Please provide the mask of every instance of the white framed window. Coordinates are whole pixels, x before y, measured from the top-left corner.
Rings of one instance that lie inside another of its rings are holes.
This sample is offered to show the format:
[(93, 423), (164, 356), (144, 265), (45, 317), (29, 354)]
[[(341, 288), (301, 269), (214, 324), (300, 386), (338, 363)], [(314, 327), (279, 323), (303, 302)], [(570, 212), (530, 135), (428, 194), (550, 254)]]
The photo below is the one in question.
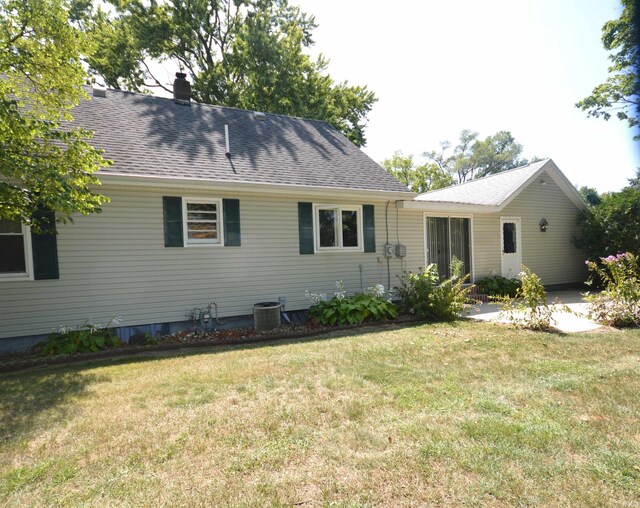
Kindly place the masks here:
[(9, 280), (33, 280), (33, 267), (30, 228), (16, 221), (0, 220), (0, 281)]
[(358, 206), (315, 204), (314, 209), (314, 236), (316, 252), (329, 251), (363, 251), (363, 240), (362, 207)]
[(182, 202), (183, 208), (183, 224), (184, 246), (204, 246), (223, 245), (222, 200), (209, 198), (183, 198)]

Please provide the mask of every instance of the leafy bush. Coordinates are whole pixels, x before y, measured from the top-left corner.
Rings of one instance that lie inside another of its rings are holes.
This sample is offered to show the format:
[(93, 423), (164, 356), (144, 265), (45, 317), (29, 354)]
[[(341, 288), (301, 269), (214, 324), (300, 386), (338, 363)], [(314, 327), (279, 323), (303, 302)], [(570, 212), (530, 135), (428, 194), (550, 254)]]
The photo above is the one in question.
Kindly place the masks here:
[[(605, 285), (601, 293), (584, 295), (589, 305), (588, 316), (593, 319), (603, 324), (617, 327), (640, 326), (640, 269), (637, 256), (631, 253), (627, 252), (601, 259), (602, 267), (592, 261), (586, 261), (589, 270)], [(592, 283), (591, 279), (588, 283)]]
[(337, 290), (331, 299), (327, 300), (325, 295), (314, 294), (307, 291), (305, 295), (315, 303), (309, 309), (310, 318), (324, 325), (333, 325), (358, 324), (368, 320), (375, 321), (397, 318), (397, 308), (384, 295), (384, 288), (381, 284), (367, 289), (362, 293), (357, 293), (351, 296), (347, 296), (342, 281), (337, 281), (336, 286)]
[(453, 260), (452, 265), (452, 277), (441, 281), (436, 264), (429, 264), (425, 269), (417, 273), (406, 273), (398, 289), (398, 295), (400, 299), (399, 307), (402, 312), (413, 314), (421, 318), (431, 320), (453, 320), (461, 317), (465, 309), (472, 286), (465, 287), (464, 284), (469, 275), (461, 276), (461, 264)]
[[(522, 266), (522, 270), (519, 275), (520, 279), (520, 287), (517, 289), (514, 297), (504, 297), (500, 299), (503, 303), (502, 315), (508, 319), (512, 324), (533, 330), (551, 330), (556, 322), (553, 316), (553, 310), (547, 303), (547, 295), (539, 277), (534, 273), (531, 272), (529, 268)], [(554, 305), (560, 303), (556, 298)], [(562, 310), (569, 311), (566, 307)]]
[(511, 297), (515, 297), (517, 291), (521, 284), (520, 280), (517, 278), (510, 279), (500, 276), (488, 276), (476, 281), (476, 285), (480, 293), (492, 296), (498, 296), (502, 297), (506, 296)]
[(96, 352), (103, 349), (122, 345), (120, 339), (114, 334), (112, 329), (108, 328), (99, 328), (95, 325), (88, 323), (75, 330), (64, 329), (51, 333), (47, 339), (39, 343), (35, 346), (35, 350), (44, 356), (51, 355), (68, 355), (76, 353), (89, 352)]
[(578, 233), (574, 243), (585, 252), (588, 258), (595, 259), (606, 256), (612, 252), (630, 252), (636, 255), (640, 255), (640, 237), (638, 233), (640, 229), (640, 188), (628, 187), (619, 192), (604, 194), (601, 201), (598, 205), (589, 207), (578, 215)]

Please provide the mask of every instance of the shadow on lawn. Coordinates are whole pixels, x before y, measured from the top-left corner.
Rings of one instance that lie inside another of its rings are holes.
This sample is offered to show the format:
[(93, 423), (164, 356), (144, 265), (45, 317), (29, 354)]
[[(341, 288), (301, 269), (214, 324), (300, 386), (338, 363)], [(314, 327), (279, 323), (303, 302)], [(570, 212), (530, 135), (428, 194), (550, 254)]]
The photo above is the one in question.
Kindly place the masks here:
[(89, 388), (92, 383), (109, 381), (108, 376), (89, 374), (79, 374), (79, 368), (74, 366), (63, 369), (30, 372), (19, 375), (11, 375), (0, 377), (0, 445), (4, 445), (25, 439), (34, 430), (39, 426), (64, 420), (68, 415), (70, 402), (90, 395)]
[[(349, 330), (336, 330), (309, 337), (283, 338), (248, 343), (217, 345), (210, 344), (198, 347), (187, 345), (182, 349), (164, 350), (150, 350), (123, 356), (89, 359), (80, 363), (45, 366), (36, 370), (0, 374), (0, 446), (25, 439), (41, 425), (62, 421), (68, 417), (70, 409), (77, 400), (91, 395), (91, 384), (111, 381), (109, 376), (82, 372), (88, 369), (95, 369), (101, 367), (159, 361), (169, 358), (206, 354), (214, 355), (231, 351), (258, 349), (283, 346), (349, 337), (356, 337), (365, 334), (390, 331), (423, 326), (426, 322), (408, 322), (406, 323), (381, 326), (372, 325)], [(449, 322), (446, 326), (461, 327), (464, 321)]]

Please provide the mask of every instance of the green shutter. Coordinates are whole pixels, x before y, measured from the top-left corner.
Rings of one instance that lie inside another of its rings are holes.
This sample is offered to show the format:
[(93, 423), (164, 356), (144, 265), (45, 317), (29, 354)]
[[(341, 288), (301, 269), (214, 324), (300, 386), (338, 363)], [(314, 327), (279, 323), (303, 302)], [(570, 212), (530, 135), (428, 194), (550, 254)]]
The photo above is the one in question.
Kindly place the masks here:
[(375, 227), (375, 210), (374, 205), (363, 205), (363, 224), (364, 246), (364, 252), (376, 252)]
[(298, 209), (299, 235), (299, 242), (300, 254), (314, 254), (313, 222), (313, 210), (312, 203), (306, 202), (298, 202)]
[(165, 247), (184, 247), (183, 229), (182, 208), (182, 197), (175, 197), (163, 196), (164, 231)]
[(51, 279), (59, 279), (56, 227), (55, 220), (55, 213), (50, 210), (41, 210), (36, 213), (35, 219), (41, 223), (42, 233), (31, 233), (34, 279), (38, 280)]
[(241, 246), (240, 215), (240, 204), (238, 199), (223, 199), (224, 240), (224, 246)]

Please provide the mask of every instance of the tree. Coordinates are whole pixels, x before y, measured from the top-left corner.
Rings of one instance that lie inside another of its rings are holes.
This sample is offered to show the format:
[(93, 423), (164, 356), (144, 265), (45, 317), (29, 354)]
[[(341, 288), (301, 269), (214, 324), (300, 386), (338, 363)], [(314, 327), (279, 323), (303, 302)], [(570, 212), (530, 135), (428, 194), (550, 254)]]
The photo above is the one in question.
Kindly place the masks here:
[(578, 215), (578, 235), (575, 240), (576, 246), (584, 250), (589, 259), (593, 260), (627, 251), (639, 256), (640, 252), (640, 189), (626, 187), (622, 191), (603, 195), (601, 203), (589, 207)]
[(636, 168), (636, 173), (635, 177), (628, 179), (629, 187), (631, 187), (640, 190), (640, 167)]
[(516, 142), (510, 131), (500, 131), (493, 135), (481, 140), (478, 133), (470, 130), (464, 130), (460, 132), (459, 143), (451, 150), (451, 143), (447, 141), (441, 143), (441, 151), (426, 151), (423, 155), (437, 165), (441, 170), (450, 174), (460, 183), (473, 179), (493, 174), (541, 160), (536, 156), (530, 161), (519, 157), (522, 151), (522, 145)]
[(595, 188), (586, 186), (583, 186), (577, 189), (579, 193), (583, 199), (588, 205), (595, 206), (601, 203), (602, 200), (599, 194)]
[[(629, 127), (633, 128), (638, 125), (640, 118), (640, 75), (638, 71), (640, 67), (640, 14), (637, 8), (637, 0), (622, 0), (623, 9), (619, 19), (607, 21), (602, 27), (602, 42), (605, 49), (610, 52), (609, 58), (612, 63), (608, 69), (610, 75), (605, 82), (595, 87), (590, 95), (577, 103), (576, 107), (587, 112), (587, 116), (608, 119), (614, 114), (618, 119), (628, 122)], [(633, 138), (639, 140), (640, 134)]]
[(93, 173), (106, 163), (98, 151), (87, 143), (90, 133), (81, 129), (61, 128), (61, 120), (71, 120), (70, 111), (83, 95), (82, 85), (85, 75), (79, 57), (82, 47), (81, 34), (68, 23), (68, 10), (64, 0), (5, 0), (0, 6), (0, 90), (0, 220), (20, 221), (31, 226), (36, 230), (48, 228), (49, 224), (38, 218), (40, 209), (47, 208), (56, 212), (58, 219), (66, 222), (75, 211), (85, 214), (100, 211), (100, 205), (108, 199), (92, 192), (89, 187), (100, 183)]
[(385, 159), (381, 164), (385, 170), (414, 192), (421, 193), (446, 187), (454, 184), (454, 181), (450, 174), (441, 170), (437, 164), (433, 163), (418, 165), (414, 164), (412, 155), (404, 156), (401, 151), (396, 151), (390, 159)]
[(359, 147), (365, 144), (364, 128), (367, 116), (376, 100), (375, 95), (365, 87), (334, 82), (326, 71), (328, 62), (322, 55), (314, 62), (304, 51), (313, 44), (312, 33), (316, 27), (315, 20), (284, 0), (175, 0), (147, 3), (140, 0), (112, 1), (111, 15), (98, 7), (94, 9), (88, 0), (77, 0), (75, 15), (94, 43), (94, 50), (87, 58), (90, 71), (103, 79), (108, 86), (138, 91), (150, 86), (170, 89), (153, 75), (150, 63), (155, 60), (172, 62), (190, 75), (194, 99), (201, 102), (325, 120), (341, 131)]

